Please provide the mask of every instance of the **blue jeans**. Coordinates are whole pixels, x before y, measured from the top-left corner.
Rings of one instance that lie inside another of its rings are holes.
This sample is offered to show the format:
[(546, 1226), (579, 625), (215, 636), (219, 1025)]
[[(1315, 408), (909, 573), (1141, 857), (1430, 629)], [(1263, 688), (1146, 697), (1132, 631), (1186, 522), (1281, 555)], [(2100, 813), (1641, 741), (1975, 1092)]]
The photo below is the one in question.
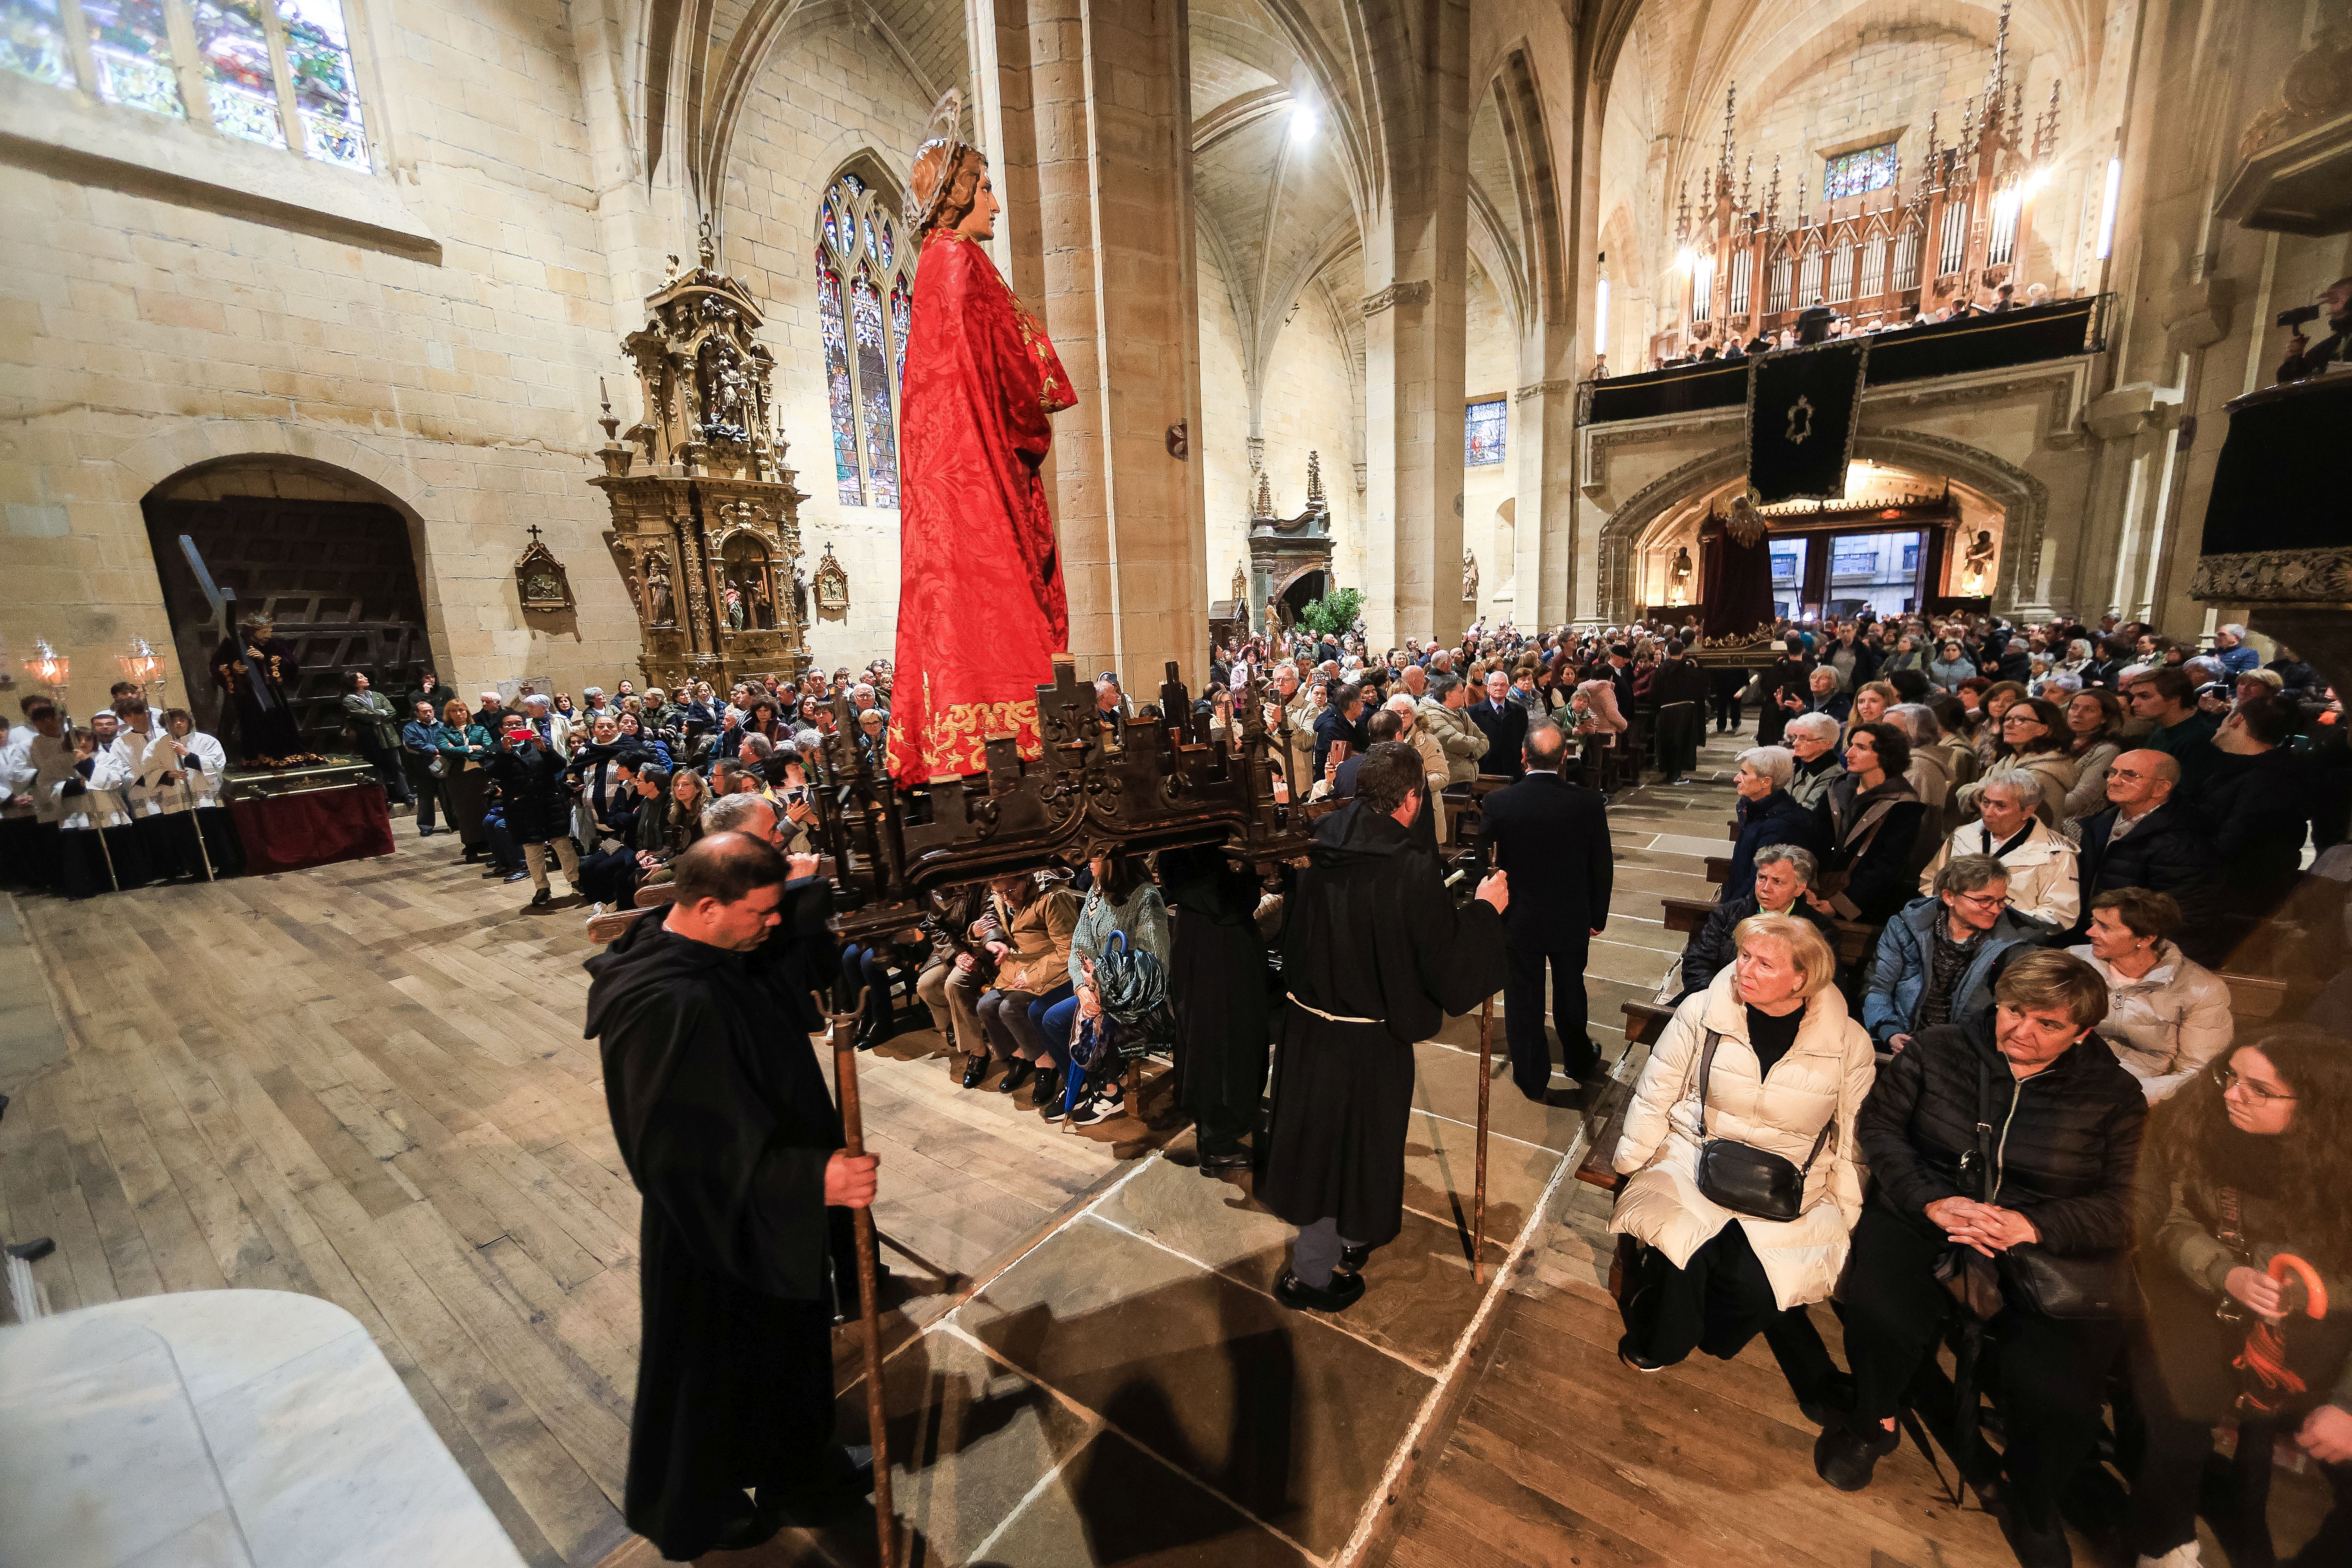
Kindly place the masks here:
[(1032, 1018), (1056, 1061), (1066, 1065), (1067, 1046), (1080, 1003), (1066, 985), (1062, 999), (1049, 1003), (1043, 1001), (1031, 1005)]

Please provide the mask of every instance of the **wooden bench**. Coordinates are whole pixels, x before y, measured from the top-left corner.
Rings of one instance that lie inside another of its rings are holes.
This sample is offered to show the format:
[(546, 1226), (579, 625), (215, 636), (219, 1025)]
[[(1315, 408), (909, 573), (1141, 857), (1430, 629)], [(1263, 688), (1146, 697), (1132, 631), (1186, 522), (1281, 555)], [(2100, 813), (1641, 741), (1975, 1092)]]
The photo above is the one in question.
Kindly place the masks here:
[[(1612, 1079), (1585, 1116), (1589, 1147), (1576, 1173), (1577, 1180), (1607, 1191), (1616, 1191), (1623, 1180), (1611, 1167), (1622, 1120), (1632, 1097), (1633, 1084)], [(1629, 1049), (1635, 1045), (1654, 1046), (1662, 1036), (1665, 1023), (1673, 1016), (1674, 1009), (1645, 1001), (1629, 1000), (1622, 1004), (1625, 1034)]]
[[(1695, 934), (1703, 929), (1717, 906), (1717, 901), (1662, 896), (1664, 930)], [(1840, 919), (1832, 921), (1837, 933), (1835, 951), (1840, 963), (1858, 963), (1874, 952), (1879, 932), (1877, 928)]]
[(2283, 980), (2229, 972), (2220, 972), (2218, 976), (2229, 989), (2231, 1012), (2238, 1018), (2253, 1021), (2266, 1020), (2275, 1016), (2287, 1000), (2287, 983)]

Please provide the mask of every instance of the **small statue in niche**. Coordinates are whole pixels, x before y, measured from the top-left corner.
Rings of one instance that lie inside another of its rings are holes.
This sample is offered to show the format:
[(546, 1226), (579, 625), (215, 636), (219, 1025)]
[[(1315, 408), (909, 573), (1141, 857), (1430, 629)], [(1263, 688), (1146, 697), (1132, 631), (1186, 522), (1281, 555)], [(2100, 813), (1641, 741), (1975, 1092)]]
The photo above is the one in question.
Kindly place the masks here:
[(792, 600), (796, 621), (803, 626), (807, 625), (809, 611), (808, 584), (796, 563), (793, 568)]
[(1232, 585), (1231, 599), (1237, 605), (1243, 604), (1248, 598), (1248, 588), (1246, 572), (1244, 564), (1237, 563)]
[(1480, 580), (1480, 573), (1473, 552), (1465, 546), (1464, 556), (1462, 598), (1466, 603), (1474, 603), (1477, 600)]
[(772, 596), (764, 581), (754, 581), (749, 590), (749, 612), (751, 624), (757, 630), (774, 630), (774, 616)]
[(675, 611), (671, 579), (666, 556), (661, 551), (653, 551), (646, 555), (645, 568), (645, 598), (648, 626), (665, 627), (675, 626)]
[(1962, 573), (1964, 579), (1980, 587), (1992, 569), (1996, 550), (1990, 530), (1979, 530), (1965, 553)]
[(745, 608), (743, 596), (740, 590), (730, 584), (723, 591), (722, 600), (726, 623), (730, 630), (740, 631), (745, 629)]
[(1669, 573), (1673, 586), (1678, 591), (1686, 591), (1694, 571), (1693, 561), (1687, 545), (1679, 548), (1670, 566)]

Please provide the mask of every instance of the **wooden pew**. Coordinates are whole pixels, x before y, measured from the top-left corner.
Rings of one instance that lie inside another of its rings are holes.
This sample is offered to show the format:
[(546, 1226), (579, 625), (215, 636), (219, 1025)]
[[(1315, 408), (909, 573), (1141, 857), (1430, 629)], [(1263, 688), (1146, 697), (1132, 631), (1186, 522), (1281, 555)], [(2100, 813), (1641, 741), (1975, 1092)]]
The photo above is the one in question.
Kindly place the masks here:
[(2287, 981), (2229, 972), (2220, 972), (2219, 976), (2229, 989), (2231, 1012), (2239, 1019), (2248, 1021), (2266, 1020), (2275, 1016), (2287, 1000)]
[[(1613, 1193), (1623, 1181), (1611, 1167), (1622, 1120), (1633, 1092), (1633, 1083), (1612, 1079), (1587, 1112), (1588, 1149), (1575, 1174), (1580, 1182)], [(1674, 1010), (1647, 1002), (1630, 1000), (1622, 1004), (1627, 1045), (1655, 1045)]]
[[(1664, 930), (1693, 934), (1702, 930), (1717, 906), (1716, 901), (1662, 896)], [(1836, 953), (1840, 963), (1856, 963), (1875, 951), (1879, 929), (1840, 919), (1832, 921), (1837, 932)]]

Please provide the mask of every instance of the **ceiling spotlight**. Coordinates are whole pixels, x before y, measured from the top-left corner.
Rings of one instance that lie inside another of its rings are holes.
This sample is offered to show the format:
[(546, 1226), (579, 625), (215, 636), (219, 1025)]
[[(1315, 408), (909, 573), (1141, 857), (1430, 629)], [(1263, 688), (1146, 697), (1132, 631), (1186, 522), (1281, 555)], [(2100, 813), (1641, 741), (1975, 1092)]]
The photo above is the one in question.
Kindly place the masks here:
[(1295, 106), (1291, 119), (1291, 135), (1294, 141), (1303, 142), (1313, 140), (1318, 128), (1318, 117), (1313, 106), (1301, 101)]

